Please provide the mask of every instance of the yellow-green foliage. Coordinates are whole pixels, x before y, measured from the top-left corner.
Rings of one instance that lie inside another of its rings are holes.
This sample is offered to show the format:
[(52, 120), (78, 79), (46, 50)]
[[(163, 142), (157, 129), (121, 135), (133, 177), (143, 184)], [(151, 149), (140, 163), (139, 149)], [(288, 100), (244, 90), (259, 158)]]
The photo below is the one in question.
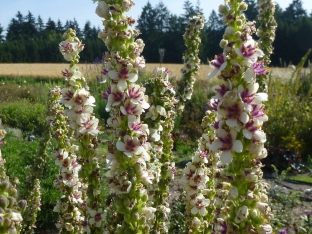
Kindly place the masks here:
[(294, 150), (297, 154), (301, 154), (303, 159), (306, 159), (307, 155), (312, 154), (312, 146), (310, 143), (310, 137), (312, 133), (311, 125), (312, 127), (311, 111), (312, 107), (311, 96), (311, 88), (312, 74), (302, 70), (302, 67), (308, 54), (303, 58), (303, 62), (297, 66), (290, 79), (277, 79), (271, 76), (269, 82), (269, 100), (266, 104), (266, 110), (268, 111), (269, 121), (264, 126), (264, 130), (267, 134), (268, 140), (267, 144), (272, 147), (288, 148)]

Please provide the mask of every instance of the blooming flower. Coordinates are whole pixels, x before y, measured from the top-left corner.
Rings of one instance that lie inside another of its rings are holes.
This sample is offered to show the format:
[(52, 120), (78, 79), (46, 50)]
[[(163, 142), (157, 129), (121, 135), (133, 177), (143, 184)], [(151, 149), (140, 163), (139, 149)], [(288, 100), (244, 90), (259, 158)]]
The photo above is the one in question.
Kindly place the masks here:
[(215, 59), (210, 62), (210, 67), (214, 68), (212, 72), (210, 72), (207, 76), (207, 78), (212, 78), (220, 71), (224, 70), (227, 65), (226, 56), (225, 58), (224, 54), (222, 54), (218, 56), (216, 54)]
[(131, 73), (133, 66), (132, 64), (129, 64), (125, 67), (121, 67), (119, 71), (111, 70), (108, 73), (108, 75), (111, 79), (116, 81), (118, 90), (123, 91), (127, 88), (127, 81), (132, 82), (132, 83), (137, 81), (138, 77), (139, 76), (135, 73)]
[(202, 216), (206, 215), (207, 213), (206, 207), (210, 204), (210, 200), (205, 198), (203, 195), (204, 194), (200, 194), (196, 196), (196, 198), (190, 201), (190, 204), (194, 206), (191, 210), (192, 215), (193, 214), (197, 214), (198, 213)]
[(124, 138), (124, 142), (120, 141), (119, 140), (116, 144), (117, 149), (124, 152), (124, 154), (128, 156), (128, 157), (132, 157), (134, 155), (139, 155), (146, 152), (144, 148), (145, 147), (142, 147), (140, 142), (138, 138), (136, 137), (132, 137), (128, 135), (125, 135)]
[(264, 54), (263, 53), (258, 47), (257, 41), (253, 40), (249, 35), (247, 39), (245, 42), (244, 41), (240, 49), (235, 48), (235, 52), (236, 52), (238, 56), (243, 57), (245, 60), (245, 65), (250, 66), (255, 63), (257, 62), (258, 57), (263, 57)]
[(216, 132), (218, 139), (217, 139), (211, 144), (210, 149), (213, 151), (222, 151), (220, 157), (222, 164), (227, 164), (231, 162), (233, 156), (233, 152), (237, 152), (238, 153), (242, 152), (243, 148), (242, 142), (240, 140), (236, 140), (237, 133), (234, 129), (229, 132), (223, 129), (218, 129)]

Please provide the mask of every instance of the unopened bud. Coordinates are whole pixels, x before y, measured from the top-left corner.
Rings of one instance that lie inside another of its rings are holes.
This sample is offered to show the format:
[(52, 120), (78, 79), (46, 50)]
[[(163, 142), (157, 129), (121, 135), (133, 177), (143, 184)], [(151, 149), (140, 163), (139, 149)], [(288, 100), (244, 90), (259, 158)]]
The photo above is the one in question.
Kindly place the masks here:
[(228, 11), (225, 5), (222, 4), (218, 6), (220, 7), (218, 8), (219, 12), (220, 13), (224, 15), (225, 15), (229, 12)]

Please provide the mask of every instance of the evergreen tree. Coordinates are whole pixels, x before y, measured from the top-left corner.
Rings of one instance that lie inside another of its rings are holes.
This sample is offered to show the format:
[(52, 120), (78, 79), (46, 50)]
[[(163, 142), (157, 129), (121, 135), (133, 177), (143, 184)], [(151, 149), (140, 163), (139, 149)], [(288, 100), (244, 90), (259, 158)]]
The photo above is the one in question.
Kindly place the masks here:
[(89, 21), (87, 21), (84, 26), (83, 33), (83, 37), (86, 41), (86, 39), (94, 38), (93, 35), (92, 27), (91, 26), (91, 22)]
[(1, 25), (0, 23), (0, 43), (3, 43), (5, 40), (5, 36), (3, 35), (4, 31), (4, 29)]
[(246, 19), (249, 21), (253, 21), (256, 20), (258, 15), (257, 4), (256, 0), (245, 0), (245, 1), (248, 5), (248, 7), (246, 11), (245, 12)]
[(42, 38), (43, 34), (45, 28), (44, 23), (40, 15), (37, 17), (36, 29), (39, 35), (39, 38)]
[(36, 22), (35, 18), (31, 12), (29, 10), (27, 15), (26, 15), (24, 20), (22, 29), (23, 33), (23, 37), (25, 38), (32, 39), (36, 39), (38, 35), (38, 32), (36, 26)]
[(56, 31), (56, 25), (55, 21), (53, 21), (49, 16), (47, 23), (46, 24), (45, 31)]
[(61, 23), (60, 19), (58, 19), (56, 27), (56, 32), (59, 33), (63, 34), (65, 30), (64, 29), (62, 22)]

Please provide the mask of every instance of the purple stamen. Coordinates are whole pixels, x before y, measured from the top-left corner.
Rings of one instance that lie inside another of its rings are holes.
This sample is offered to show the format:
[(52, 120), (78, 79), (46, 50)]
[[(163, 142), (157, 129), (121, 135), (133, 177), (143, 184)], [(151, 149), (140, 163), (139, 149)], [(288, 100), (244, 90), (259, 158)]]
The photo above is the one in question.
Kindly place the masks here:
[(241, 51), (244, 57), (250, 57), (255, 54), (256, 50), (256, 48), (251, 46), (252, 45), (248, 45), (247, 48), (244, 44), (241, 48)]
[(247, 88), (241, 93), (241, 97), (243, 101), (243, 102), (249, 104), (254, 100), (255, 94), (249, 94), (249, 90)]
[(132, 140), (127, 140), (125, 146), (126, 150), (132, 152), (134, 152), (136, 148), (136, 146)]
[(238, 103), (236, 103), (231, 107), (229, 107), (227, 108), (228, 112), (227, 117), (230, 119), (235, 118), (233, 119), (238, 119), (240, 115), (240, 113), (241, 111), (239, 106)]
[(108, 100), (108, 97), (111, 93), (111, 87), (108, 87), (106, 91), (102, 93), (102, 98), (106, 100)]

